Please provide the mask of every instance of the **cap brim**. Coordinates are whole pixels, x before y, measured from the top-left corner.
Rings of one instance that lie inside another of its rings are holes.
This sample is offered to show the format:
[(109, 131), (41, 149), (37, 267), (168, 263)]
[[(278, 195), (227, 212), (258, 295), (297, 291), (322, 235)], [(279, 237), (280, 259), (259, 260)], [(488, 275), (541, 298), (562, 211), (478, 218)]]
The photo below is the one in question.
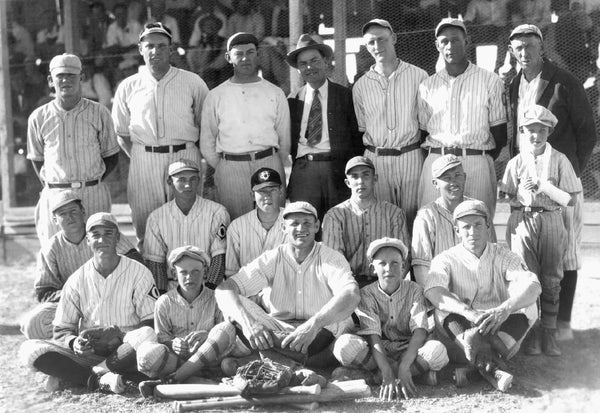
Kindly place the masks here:
[(466, 212), (456, 216), (454, 219), (457, 219), (455, 220), (468, 216), (473, 216), (471, 215), (481, 216), (487, 218), (487, 214), (481, 211), (477, 211), (471, 210), (473, 211), (466, 211)]
[(182, 172), (189, 171), (199, 173), (199, 171), (198, 169), (194, 167), (189, 166), (187, 167), (183, 167), (176, 169), (176, 170), (169, 173), (169, 176), (172, 176)]
[(554, 126), (546, 122), (542, 121), (538, 119), (532, 119), (523, 122), (519, 124), (519, 127), (523, 126), (527, 126), (535, 124), (540, 124), (550, 128), (553, 128)]
[(86, 232), (90, 231), (94, 228), (99, 226), (110, 227), (114, 228), (118, 230), (118, 226), (114, 223), (109, 221), (104, 220), (102, 221), (94, 222), (88, 225), (86, 225)]
[(51, 74), (58, 74), (62, 73), (71, 74), (81, 74), (81, 70), (76, 68), (64, 67), (58, 67), (50, 70)]
[(466, 34), (467, 32), (465, 27), (461, 27), (460, 25), (452, 24), (444, 24), (436, 28), (435, 34), (436, 38), (442, 30), (446, 28), (451, 27), (457, 28), (461, 30)]
[(321, 52), (327, 58), (331, 58), (333, 55), (333, 50), (328, 45), (324, 44), (316, 44), (297, 49), (289, 53), (286, 57), (286, 62), (292, 67), (297, 69), (297, 59), (298, 55), (304, 51), (313, 49)]
[(446, 166), (435, 174), (433, 174), (433, 177), (437, 179), (438, 178), (444, 174), (445, 172), (458, 166), (462, 165), (462, 163), (458, 162), (457, 163), (453, 163)]
[(361, 166), (365, 166), (373, 170), (374, 170), (374, 166), (367, 163), (361, 162), (350, 166), (345, 169), (345, 174), (348, 174), (353, 168)]
[(252, 189), (252, 191), (257, 191), (264, 188), (269, 187), (271, 187), (280, 186), (281, 184), (274, 182), (265, 182), (253, 186)]
[(77, 198), (73, 198), (75, 199), (68, 199), (64, 200), (59, 203), (55, 205), (51, 208), (51, 212), (53, 213), (60, 208), (73, 202), (81, 202), (81, 200)]

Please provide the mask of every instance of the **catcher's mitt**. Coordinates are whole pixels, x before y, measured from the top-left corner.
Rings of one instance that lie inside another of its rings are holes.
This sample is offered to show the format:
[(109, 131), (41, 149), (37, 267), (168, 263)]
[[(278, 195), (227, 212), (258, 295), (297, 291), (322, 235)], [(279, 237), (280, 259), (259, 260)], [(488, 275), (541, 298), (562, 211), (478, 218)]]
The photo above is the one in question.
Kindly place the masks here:
[(105, 357), (109, 355), (121, 345), (124, 334), (117, 326), (110, 326), (108, 327), (96, 327), (87, 329), (81, 332), (79, 336), (85, 340), (93, 349), (95, 354)]
[(244, 397), (253, 395), (270, 394), (276, 393), (281, 389), (289, 385), (291, 379), (293, 374), (292, 370), (286, 366), (267, 359), (263, 360), (254, 360), (243, 366), (239, 367), (233, 381), (233, 385), (241, 390), (241, 395)]

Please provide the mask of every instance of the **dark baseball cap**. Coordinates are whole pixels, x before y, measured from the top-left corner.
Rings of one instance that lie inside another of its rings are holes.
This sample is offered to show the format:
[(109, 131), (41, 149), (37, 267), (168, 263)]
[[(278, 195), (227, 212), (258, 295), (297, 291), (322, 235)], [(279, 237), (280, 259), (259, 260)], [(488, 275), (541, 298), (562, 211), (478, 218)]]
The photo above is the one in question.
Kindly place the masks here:
[(251, 180), (251, 187), (253, 191), (257, 191), (265, 187), (278, 186), (282, 185), (280, 174), (276, 171), (270, 168), (263, 167), (259, 169), (252, 175)]
[(227, 44), (227, 51), (231, 50), (235, 45), (244, 44), (254, 44), (257, 48), (259, 43), (255, 35), (245, 32), (238, 32), (229, 37)]
[(483, 216), (488, 220), (490, 216), (489, 211), (485, 203), (479, 200), (473, 200), (466, 200), (460, 203), (455, 209), (453, 213), (453, 218), (455, 221), (463, 217), (471, 215)]
[(374, 164), (373, 164), (372, 160), (364, 156), (356, 156), (352, 158), (346, 163), (345, 170), (345, 174), (347, 175), (350, 170), (355, 167), (360, 166), (366, 166), (372, 169), (373, 170), (375, 170)]

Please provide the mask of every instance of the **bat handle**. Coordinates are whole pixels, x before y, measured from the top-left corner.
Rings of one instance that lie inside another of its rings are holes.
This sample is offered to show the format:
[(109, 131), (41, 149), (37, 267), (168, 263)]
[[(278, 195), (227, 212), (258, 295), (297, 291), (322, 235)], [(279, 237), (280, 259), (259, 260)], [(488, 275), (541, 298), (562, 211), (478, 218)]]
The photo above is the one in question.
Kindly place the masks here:
[(283, 389), (282, 394), (291, 394), (312, 395), (317, 395), (321, 393), (321, 386), (318, 384), (307, 386), (297, 386), (287, 387)]

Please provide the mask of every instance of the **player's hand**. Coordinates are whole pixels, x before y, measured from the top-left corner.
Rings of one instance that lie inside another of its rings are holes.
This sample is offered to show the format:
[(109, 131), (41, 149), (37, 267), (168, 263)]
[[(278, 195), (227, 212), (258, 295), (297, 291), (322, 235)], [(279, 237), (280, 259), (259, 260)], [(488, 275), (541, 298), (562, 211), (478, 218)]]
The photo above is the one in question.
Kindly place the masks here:
[(399, 381), (396, 380), (396, 376), (391, 366), (387, 365), (381, 369), (382, 377), (382, 384), (380, 389), (379, 398), (385, 401), (391, 401), (397, 394), (398, 398), (400, 394)]
[(281, 347), (284, 348), (289, 347), (290, 350), (301, 352), (306, 354), (310, 345), (316, 337), (318, 333), (318, 328), (314, 325), (313, 321), (310, 319), (300, 325), (282, 341)]
[(89, 340), (83, 337), (79, 336), (74, 340), (73, 345), (73, 350), (76, 355), (84, 356), (88, 356), (94, 354), (93, 347), (89, 344)]
[(186, 339), (184, 338), (176, 337), (172, 342), (172, 348), (174, 353), (180, 358), (187, 359), (190, 355), (190, 347)]
[(464, 317), (475, 325), (479, 325), (483, 320), (486, 314), (482, 311), (473, 309), (471, 309), (466, 312), (465, 311)]
[(195, 331), (191, 332), (187, 335), (185, 339), (187, 342), (191, 353), (195, 353), (206, 340), (208, 336), (208, 332), (204, 330), (199, 331)]
[(509, 309), (504, 306), (500, 306), (484, 311), (485, 316), (482, 321), (479, 325), (479, 332), (483, 335), (491, 334), (495, 334), (503, 323), (505, 322), (510, 315)]
[(530, 177), (529, 177), (523, 181), (521, 181), (520, 185), (521, 185), (523, 189), (533, 192), (537, 191), (539, 187), (537, 180), (534, 180)]
[(265, 350), (272, 348), (274, 344), (272, 332), (265, 326), (255, 321), (253, 324), (245, 328), (244, 329), (244, 336), (248, 339), (252, 349)]
[(410, 369), (410, 365), (405, 363), (401, 362), (398, 369), (398, 376), (399, 386), (402, 393), (407, 400), (411, 397), (416, 397), (418, 394), (417, 389), (412, 379), (412, 375)]

